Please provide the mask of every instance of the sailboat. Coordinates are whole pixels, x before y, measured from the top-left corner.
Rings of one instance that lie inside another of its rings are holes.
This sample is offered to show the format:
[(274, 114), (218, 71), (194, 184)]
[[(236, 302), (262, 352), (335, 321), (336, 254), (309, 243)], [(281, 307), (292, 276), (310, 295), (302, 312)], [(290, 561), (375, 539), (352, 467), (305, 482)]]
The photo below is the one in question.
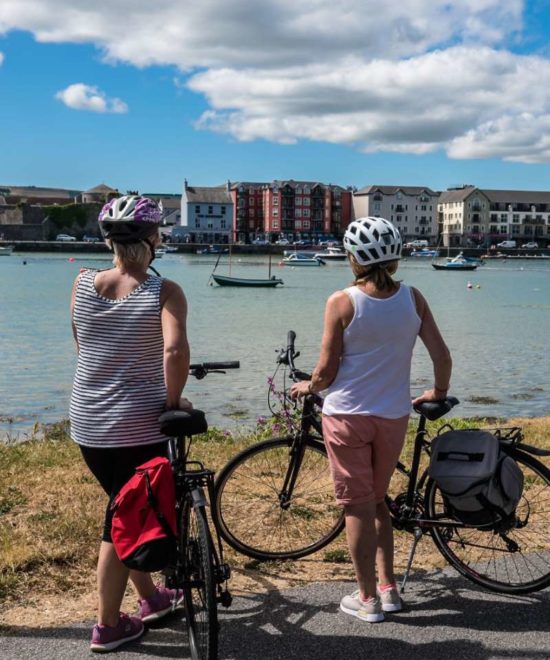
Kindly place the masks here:
[[(217, 260), (213, 271), (211, 277), (219, 286), (246, 287), (267, 287), (272, 288), (284, 284), (282, 279), (276, 277), (271, 275), (271, 255), (269, 255), (269, 263), (268, 278), (241, 278), (219, 275), (215, 273), (221, 254)], [(230, 271), (231, 269), (231, 249), (230, 251)]]

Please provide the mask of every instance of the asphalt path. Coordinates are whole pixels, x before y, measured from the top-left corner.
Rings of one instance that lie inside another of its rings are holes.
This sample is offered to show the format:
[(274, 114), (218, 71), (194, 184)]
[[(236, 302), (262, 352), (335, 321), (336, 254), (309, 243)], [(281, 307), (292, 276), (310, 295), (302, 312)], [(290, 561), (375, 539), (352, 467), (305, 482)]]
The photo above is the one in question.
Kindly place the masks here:
[[(279, 591), (271, 591), (235, 598), (231, 608), (220, 612), (220, 660), (353, 660), (357, 659), (426, 660), (505, 660), (525, 658), (540, 660), (550, 659), (550, 589), (527, 596), (508, 596), (482, 591), (448, 569), (442, 572), (426, 574), (417, 571), (405, 590), (406, 609), (400, 613), (387, 614), (384, 623), (370, 624), (344, 614), (338, 610), (339, 597), (354, 590), (352, 583), (315, 583), (302, 587)], [(78, 660), (99, 657), (89, 651), (90, 625), (80, 625), (45, 628), (12, 628), (0, 637), (0, 659), (5, 660)], [(149, 630), (139, 642), (132, 643), (112, 655), (117, 660), (141, 660), (145, 658), (190, 658), (182, 622), (176, 614)]]

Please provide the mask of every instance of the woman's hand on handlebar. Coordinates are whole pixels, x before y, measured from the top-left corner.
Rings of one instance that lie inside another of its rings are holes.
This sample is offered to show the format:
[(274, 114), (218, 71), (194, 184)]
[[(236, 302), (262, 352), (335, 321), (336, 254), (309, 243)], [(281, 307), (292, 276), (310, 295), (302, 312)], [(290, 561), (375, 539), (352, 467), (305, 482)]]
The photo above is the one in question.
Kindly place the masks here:
[(292, 385), (290, 389), (290, 395), (291, 399), (295, 400), (299, 400), (307, 395), (312, 393), (310, 388), (311, 384), (310, 380), (305, 381), (301, 381)]
[(424, 391), (423, 394), (413, 399), (412, 404), (414, 406), (424, 402), (438, 402), (446, 399), (446, 393), (433, 388)]

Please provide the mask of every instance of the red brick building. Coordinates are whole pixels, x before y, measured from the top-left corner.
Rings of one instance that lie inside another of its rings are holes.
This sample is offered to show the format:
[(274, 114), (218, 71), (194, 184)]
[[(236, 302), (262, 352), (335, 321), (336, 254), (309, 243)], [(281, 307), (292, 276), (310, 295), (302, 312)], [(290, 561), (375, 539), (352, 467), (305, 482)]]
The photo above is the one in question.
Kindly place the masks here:
[(276, 180), (269, 183), (257, 182), (241, 182), (229, 184), (229, 189), (233, 202), (233, 240), (248, 242), (258, 238), (273, 242), (278, 239), (318, 241), (323, 239), (340, 238), (352, 218), (352, 190), (337, 185), (314, 182), (288, 180), (282, 181)]

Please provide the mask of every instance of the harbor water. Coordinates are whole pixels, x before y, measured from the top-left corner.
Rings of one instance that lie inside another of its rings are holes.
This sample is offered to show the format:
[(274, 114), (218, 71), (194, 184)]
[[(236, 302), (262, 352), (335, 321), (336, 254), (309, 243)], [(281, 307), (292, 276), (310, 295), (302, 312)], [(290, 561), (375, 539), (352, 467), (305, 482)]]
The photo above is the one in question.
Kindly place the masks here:
[[(461, 416), (536, 416), (549, 414), (550, 372), (547, 365), (548, 333), (550, 326), (550, 260), (492, 260), (473, 272), (435, 272), (429, 260), (409, 259), (402, 262), (397, 276), (424, 292), (453, 356), (454, 365), (451, 391), (462, 403), (452, 413)], [(252, 426), (258, 417), (270, 415), (267, 406), (267, 379), (275, 369), (276, 351), (284, 345), (289, 328), (297, 332), (298, 365), (306, 371), (314, 366), (321, 338), (324, 304), (331, 292), (349, 285), (352, 275), (346, 262), (331, 263), (319, 268), (282, 267), (274, 257), (272, 273), (284, 279), (284, 286), (271, 289), (228, 288), (208, 285), (216, 260), (215, 256), (168, 254), (154, 264), (161, 274), (182, 285), (189, 302), (188, 329), (193, 361), (240, 360), (241, 368), (223, 375), (212, 374), (202, 381), (190, 380), (185, 392), (195, 405), (206, 411), (211, 424), (233, 431), (242, 426)], [(0, 438), (24, 439), (36, 422), (45, 423), (66, 419), (76, 357), (68, 307), (72, 283), (81, 267), (108, 268), (111, 262), (106, 255), (16, 253), (0, 259)], [(412, 374), (412, 395), (416, 395), (433, 383), (431, 364), (420, 340), (415, 350)], [(268, 256), (243, 255), (232, 259), (231, 275), (238, 277), (267, 277)], [(221, 274), (230, 274), (227, 256), (222, 257), (216, 271)]]

